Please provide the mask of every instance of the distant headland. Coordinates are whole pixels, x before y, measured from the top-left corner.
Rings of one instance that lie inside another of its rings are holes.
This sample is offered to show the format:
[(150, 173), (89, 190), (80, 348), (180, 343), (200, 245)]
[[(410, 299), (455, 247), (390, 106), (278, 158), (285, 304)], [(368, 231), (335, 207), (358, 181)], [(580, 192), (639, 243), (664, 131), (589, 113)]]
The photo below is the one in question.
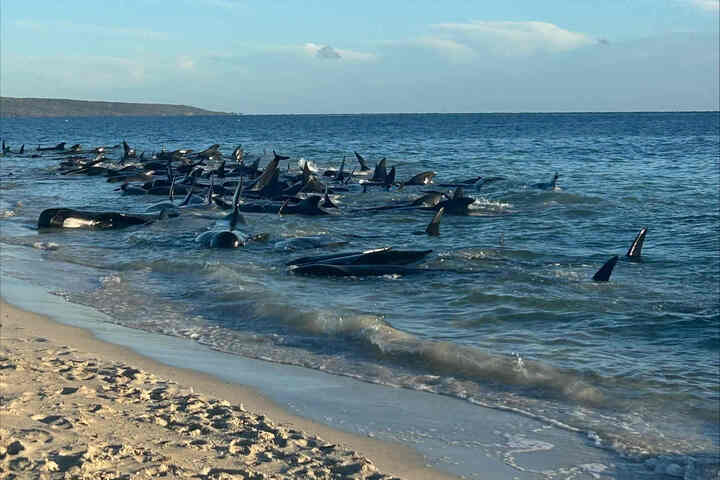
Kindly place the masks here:
[(211, 111), (195, 107), (183, 105), (91, 101), (63, 99), (31, 98), (0, 97), (0, 117), (69, 117), (92, 116), (180, 116), (231, 115), (231, 113)]

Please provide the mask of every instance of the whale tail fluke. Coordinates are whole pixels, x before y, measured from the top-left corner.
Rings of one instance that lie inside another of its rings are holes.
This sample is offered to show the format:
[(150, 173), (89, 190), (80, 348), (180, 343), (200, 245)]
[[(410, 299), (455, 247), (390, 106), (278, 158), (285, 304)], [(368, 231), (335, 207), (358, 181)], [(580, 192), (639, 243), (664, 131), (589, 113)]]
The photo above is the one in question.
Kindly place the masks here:
[(636, 236), (632, 244), (625, 255), (631, 259), (640, 259), (643, 246), (645, 238), (647, 231), (647, 227), (643, 227)]
[(168, 220), (169, 218), (169, 213), (167, 208), (162, 208), (158, 216), (158, 220), (163, 221)]
[(595, 274), (593, 277), (593, 281), (601, 281), (605, 282), (609, 281), (610, 277), (615, 266), (619, 258), (616, 254), (608, 260)]

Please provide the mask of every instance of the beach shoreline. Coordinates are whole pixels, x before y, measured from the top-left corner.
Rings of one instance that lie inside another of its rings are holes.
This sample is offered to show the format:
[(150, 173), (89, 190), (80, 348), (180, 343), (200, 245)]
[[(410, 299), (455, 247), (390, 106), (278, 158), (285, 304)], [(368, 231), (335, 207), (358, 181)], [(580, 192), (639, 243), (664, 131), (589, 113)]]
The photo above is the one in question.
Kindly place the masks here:
[(352, 478), (411, 478), (416, 479), (457, 478), (425, 466), (422, 456), (408, 447), (343, 432), (289, 413), (252, 389), (215, 378), (207, 374), (162, 364), (124, 347), (102, 341), (85, 329), (67, 325), (11, 305), (3, 296), (1, 341), (3, 369), (4, 412), (0, 428), (0, 465), (9, 473), (45, 472), (46, 478), (54, 478), (66, 471), (98, 474), (123, 468), (122, 473), (141, 473), (150, 477), (172, 474), (179, 477), (197, 475), (201, 478), (333, 478), (339, 474)]

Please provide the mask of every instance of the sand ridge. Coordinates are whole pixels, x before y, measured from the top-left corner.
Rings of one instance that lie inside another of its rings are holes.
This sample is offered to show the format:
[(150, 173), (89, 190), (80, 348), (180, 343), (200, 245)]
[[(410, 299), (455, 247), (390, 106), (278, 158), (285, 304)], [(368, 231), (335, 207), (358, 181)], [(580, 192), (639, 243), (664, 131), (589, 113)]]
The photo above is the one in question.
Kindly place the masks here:
[(8, 325), (8, 305), (3, 304), (0, 350), (0, 470), (1, 478), (82, 479), (131, 479), (164, 478), (221, 479), (271, 479), (294, 478), (323, 479), (388, 479), (397, 477), (380, 472), (370, 459), (340, 444), (327, 442), (318, 436), (285, 424), (276, 424), (264, 415), (248, 411), (242, 404), (198, 393), (192, 388), (121, 361), (104, 359), (25, 330), (15, 322)]

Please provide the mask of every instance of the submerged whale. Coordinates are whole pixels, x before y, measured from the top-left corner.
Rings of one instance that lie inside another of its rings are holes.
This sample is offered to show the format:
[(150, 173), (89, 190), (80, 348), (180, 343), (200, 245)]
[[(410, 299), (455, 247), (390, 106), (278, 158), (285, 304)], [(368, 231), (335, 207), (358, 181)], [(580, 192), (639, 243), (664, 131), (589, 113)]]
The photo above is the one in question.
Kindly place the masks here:
[(417, 174), (412, 177), (408, 180), (400, 183), (404, 186), (415, 185), (425, 185), (433, 183), (433, 178), (437, 173), (433, 171), (426, 171)]
[(204, 232), (196, 237), (195, 241), (208, 248), (237, 248), (245, 245), (249, 241), (251, 237), (243, 233), (231, 230), (226, 230), (222, 231), (210, 231)]
[(61, 142), (51, 147), (41, 147), (39, 144), (36, 150), (39, 151), (60, 151), (65, 150), (65, 148), (66, 142)]
[(533, 188), (537, 188), (543, 190), (555, 190), (557, 187), (557, 181), (559, 177), (559, 175), (556, 171), (554, 175), (550, 182), (546, 182), (538, 183), (532, 185)]
[(437, 203), (433, 206), (427, 207), (421, 207), (421, 209), (428, 210), (437, 210), (444, 209), (444, 212), (448, 214), (465, 215), (469, 213), (469, 206), (476, 201), (474, 198), (465, 196), (463, 187), (457, 187), (451, 198), (448, 198)]
[(414, 263), (422, 259), (432, 252), (432, 250), (396, 250), (391, 247), (382, 248), (362, 251), (354, 251), (318, 256), (301, 257), (287, 262), (286, 265), (291, 266), (310, 265), (314, 264), (333, 265), (403, 265)]
[(239, 223), (246, 224), (247, 222), (240, 213), (239, 208), (240, 194), (243, 183), (238, 183), (233, 198), (232, 202), (234, 206), (231, 214), (227, 216), (229, 224), (228, 230), (214, 231), (207, 231), (202, 233), (196, 237), (195, 241), (209, 248), (223, 248), (221, 249), (244, 247), (249, 241), (258, 240), (263, 240), (267, 238), (267, 234), (249, 235), (245, 233), (236, 231), (236, 227)]
[(353, 276), (366, 276), (397, 275), (403, 275), (426, 272), (427, 269), (409, 267), (400, 265), (342, 265), (320, 264), (300, 265), (293, 269), (291, 273), (303, 275), (336, 276), (344, 277)]

